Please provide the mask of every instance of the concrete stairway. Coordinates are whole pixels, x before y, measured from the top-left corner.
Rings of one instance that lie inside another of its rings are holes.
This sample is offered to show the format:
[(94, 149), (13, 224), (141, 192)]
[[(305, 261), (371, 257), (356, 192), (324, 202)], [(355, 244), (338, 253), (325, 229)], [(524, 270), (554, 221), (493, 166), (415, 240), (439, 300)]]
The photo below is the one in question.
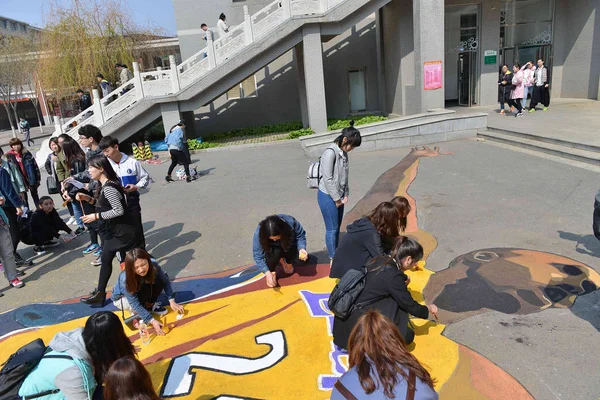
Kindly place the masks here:
[(541, 136), (533, 134), (488, 127), (487, 129), (479, 130), (477, 136), (487, 140), (551, 155), (557, 157), (591, 165), (591, 166), (600, 167), (600, 147), (588, 144), (573, 142), (565, 140)]

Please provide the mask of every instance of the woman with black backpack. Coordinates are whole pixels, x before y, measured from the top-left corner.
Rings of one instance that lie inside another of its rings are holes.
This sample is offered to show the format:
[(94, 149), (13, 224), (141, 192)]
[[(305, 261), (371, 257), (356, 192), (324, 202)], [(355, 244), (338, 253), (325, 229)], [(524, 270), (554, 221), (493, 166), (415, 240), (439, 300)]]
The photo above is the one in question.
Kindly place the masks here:
[[(423, 256), (423, 248), (419, 243), (412, 239), (404, 237), (398, 237), (395, 241), (391, 254), (374, 259), (366, 268), (368, 270), (364, 287), (354, 302), (356, 308), (345, 320), (335, 316), (332, 332), (335, 344), (339, 347), (347, 349), (349, 336), (361, 315), (370, 309), (376, 309), (389, 318), (396, 324), (406, 344), (412, 343), (414, 339), (414, 332), (410, 326), (409, 314), (424, 319), (428, 318), (430, 314), (436, 315), (438, 310), (436, 306), (432, 304), (425, 306), (420, 304), (413, 299), (407, 287), (410, 281), (405, 271), (412, 269)], [(364, 307), (356, 306), (365, 303)]]
[(332, 262), (338, 245), (340, 227), (344, 212), (344, 206), (348, 200), (349, 191), (348, 182), (349, 168), (348, 153), (355, 148), (360, 146), (362, 141), (360, 133), (354, 126), (354, 121), (350, 121), (350, 127), (342, 129), (342, 132), (334, 141), (323, 153), (320, 159), (320, 165), (322, 173), (322, 177), (319, 182), (317, 199), (326, 227), (325, 241), (329, 257)]

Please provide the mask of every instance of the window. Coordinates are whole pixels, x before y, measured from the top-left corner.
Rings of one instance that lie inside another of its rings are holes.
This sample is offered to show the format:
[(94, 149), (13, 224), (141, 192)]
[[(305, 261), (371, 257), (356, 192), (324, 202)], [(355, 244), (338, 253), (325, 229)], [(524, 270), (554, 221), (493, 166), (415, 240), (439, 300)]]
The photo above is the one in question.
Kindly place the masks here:
[(14, 22), (10, 22), (10, 24), (11, 30), (16, 31), (17, 29), (17, 24)]
[(552, 0), (504, 0), (501, 9), (501, 35), (500, 47), (509, 47), (525, 45), (531, 45), (552, 44)]
[(226, 92), (227, 98), (228, 100), (252, 97), (257, 97), (257, 89), (255, 76), (252, 75), (236, 85)]
[(27, 26), (24, 24), (22, 24), (21, 27), (22, 31), (26, 32), (27, 30)]
[(4, 29), (8, 29), (7, 22), (6, 20), (0, 20), (0, 27)]

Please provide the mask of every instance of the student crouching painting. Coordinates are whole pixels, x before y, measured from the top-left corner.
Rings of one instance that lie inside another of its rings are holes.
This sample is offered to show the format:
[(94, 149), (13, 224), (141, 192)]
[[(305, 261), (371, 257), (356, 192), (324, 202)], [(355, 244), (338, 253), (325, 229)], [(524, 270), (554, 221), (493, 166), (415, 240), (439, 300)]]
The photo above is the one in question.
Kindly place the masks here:
[(407, 287), (410, 278), (404, 272), (411, 269), (423, 258), (423, 248), (419, 243), (412, 239), (404, 237), (398, 237), (395, 241), (391, 254), (374, 259), (367, 267), (367, 273), (365, 286), (356, 299), (355, 304), (368, 303), (365, 307), (357, 307), (345, 320), (335, 316), (333, 327), (333, 333), (334, 343), (339, 347), (347, 349), (349, 336), (361, 315), (370, 309), (376, 309), (395, 323), (406, 345), (412, 343), (414, 339), (414, 332), (410, 325), (409, 314), (424, 319), (428, 318), (430, 314), (437, 315), (437, 307), (433, 304), (425, 306), (420, 304), (413, 299)]
[(126, 254), (125, 261), (125, 270), (121, 272), (113, 290), (112, 300), (117, 308), (138, 314), (145, 323), (154, 327), (156, 333), (161, 336), (165, 334), (161, 328), (162, 324), (153, 317), (153, 315), (166, 315), (169, 311), (157, 302), (159, 295), (164, 291), (169, 300), (169, 304), (173, 311), (184, 312), (183, 307), (176, 302), (173, 290), (168, 276), (143, 248), (136, 248)]
[(280, 262), (286, 274), (290, 274), (294, 272), (292, 263), (297, 259), (304, 262), (308, 260), (308, 254), (306, 250), (306, 235), (302, 226), (293, 216), (283, 214), (269, 216), (259, 223), (253, 238), (253, 256), (257, 266), (265, 275), (267, 286), (274, 287), (277, 285), (276, 268)]

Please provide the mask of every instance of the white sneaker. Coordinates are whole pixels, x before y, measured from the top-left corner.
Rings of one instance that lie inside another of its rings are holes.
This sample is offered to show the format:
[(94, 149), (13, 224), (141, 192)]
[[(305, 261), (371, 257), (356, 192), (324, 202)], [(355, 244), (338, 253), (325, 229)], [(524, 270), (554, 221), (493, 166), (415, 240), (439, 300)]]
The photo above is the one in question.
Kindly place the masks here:
[(74, 225), (75, 223), (75, 219), (74, 217), (70, 217), (70, 219), (65, 223), (68, 225)]
[(65, 243), (68, 243), (75, 239), (75, 237), (76, 237), (74, 233), (70, 233), (72, 234), (66, 234), (61, 236), (61, 237)]

